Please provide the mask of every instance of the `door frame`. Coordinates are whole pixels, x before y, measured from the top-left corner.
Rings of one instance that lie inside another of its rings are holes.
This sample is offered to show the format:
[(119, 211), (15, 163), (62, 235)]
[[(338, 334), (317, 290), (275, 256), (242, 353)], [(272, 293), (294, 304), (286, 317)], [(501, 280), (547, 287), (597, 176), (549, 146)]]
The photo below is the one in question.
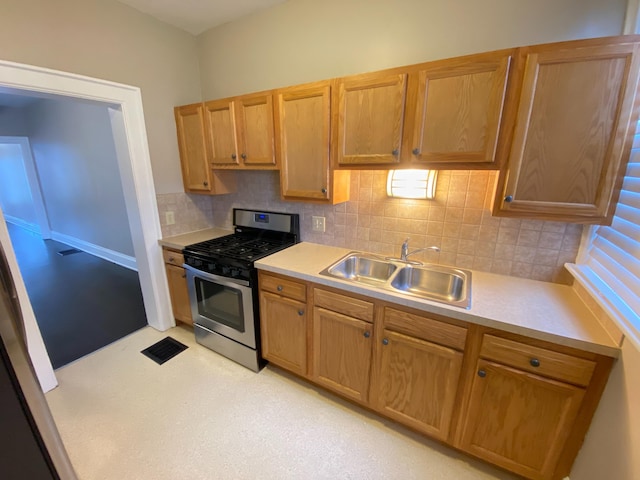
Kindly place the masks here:
[(43, 239), (51, 239), (51, 231), (40, 185), (39, 177), (37, 171), (33, 157), (29, 138), (22, 136), (0, 136), (0, 144), (7, 144), (20, 145), (22, 154), (24, 169), (26, 174), (35, 211), (39, 229), (39, 233)]
[[(133, 243), (148, 324), (158, 330), (163, 331), (176, 325), (172, 315), (161, 247), (157, 241), (162, 237), (153, 178), (140, 89), (136, 87), (60, 71), (0, 60), (0, 86), (36, 94), (53, 95), (89, 100), (105, 104), (109, 109), (129, 225)], [(32, 341), (28, 338), (29, 352), (41, 385), (45, 392), (58, 385), (34, 317), (25, 314), (25, 325), (32, 334)], [(5, 228), (0, 228), (0, 243), (4, 249), (11, 266), (17, 265), (13, 248)], [(26, 292), (21, 275), (13, 269), (17, 290)], [(28, 303), (26, 311), (33, 312), (27, 296), (20, 295), (21, 304)]]

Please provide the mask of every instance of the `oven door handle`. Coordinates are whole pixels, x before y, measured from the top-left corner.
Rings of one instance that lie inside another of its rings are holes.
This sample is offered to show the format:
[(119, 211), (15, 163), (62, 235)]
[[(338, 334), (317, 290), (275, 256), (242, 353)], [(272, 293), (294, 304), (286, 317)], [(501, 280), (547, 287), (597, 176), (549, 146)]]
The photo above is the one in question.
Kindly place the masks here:
[(183, 263), (183, 267), (194, 276), (197, 276), (224, 286), (224, 285), (232, 287), (239, 285), (249, 287), (249, 281), (227, 277), (220, 276), (203, 271)]

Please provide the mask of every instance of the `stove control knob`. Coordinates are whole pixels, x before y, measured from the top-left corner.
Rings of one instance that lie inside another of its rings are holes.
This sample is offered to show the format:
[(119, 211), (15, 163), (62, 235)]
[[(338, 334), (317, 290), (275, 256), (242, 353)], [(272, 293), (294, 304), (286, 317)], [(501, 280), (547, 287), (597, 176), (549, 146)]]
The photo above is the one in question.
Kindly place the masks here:
[(211, 272), (215, 271), (216, 265), (215, 263), (209, 263), (207, 266), (208, 271)]
[(232, 269), (231, 272), (231, 276), (234, 277), (235, 277), (239, 276), (239, 272), (240, 273), (238, 269)]
[(203, 262), (200, 260), (194, 260), (194, 266), (202, 266)]
[(223, 267), (222, 268), (222, 273), (226, 275), (228, 275), (230, 272), (230, 268), (225, 266)]

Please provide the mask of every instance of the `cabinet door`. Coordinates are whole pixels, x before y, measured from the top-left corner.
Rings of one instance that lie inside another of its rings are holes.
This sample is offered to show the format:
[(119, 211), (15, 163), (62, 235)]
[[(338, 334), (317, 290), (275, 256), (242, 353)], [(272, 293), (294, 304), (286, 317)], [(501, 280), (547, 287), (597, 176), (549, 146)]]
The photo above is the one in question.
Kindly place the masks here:
[(301, 302), (286, 298), (266, 292), (260, 292), (261, 333), (262, 337), (262, 354), (264, 358), (295, 373), (302, 375), (307, 375), (307, 325), (306, 304)]
[(275, 155), (273, 111), (273, 102), (271, 93), (265, 95), (258, 95), (246, 96), (236, 99), (237, 116), (236, 120), (238, 129), (240, 133), (240, 154), (242, 163), (248, 166), (276, 167)]
[(174, 317), (179, 320), (190, 325), (193, 325), (192, 315), (185, 272), (184, 268), (172, 265), (166, 264), (166, 269), (171, 300)]
[(368, 398), (368, 390), (370, 373), (372, 349), (372, 325), (367, 322), (321, 308), (314, 307), (314, 358), (313, 377), (316, 382), (349, 397), (364, 403)]
[(330, 85), (326, 83), (319, 86), (288, 89), (277, 94), (277, 121), (276, 125), (278, 153), (281, 161), (281, 187), (283, 197), (294, 197), (324, 200), (329, 198), (329, 167), (330, 115)]
[(210, 148), (210, 161), (213, 166), (219, 165), (226, 166), (238, 165), (239, 161), (238, 156), (238, 148), (234, 104), (232, 100), (218, 100), (216, 101), (210, 101), (205, 103), (205, 121), (207, 128), (208, 140)]
[(463, 355), (458, 351), (391, 331), (385, 330), (382, 342), (379, 381), (377, 394), (377, 409), (382, 413), (432, 437), (444, 440), (448, 437), (461, 369)]
[(501, 174), (493, 213), (587, 223), (609, 223), (619, 195), (619, 188), (628, 160), (632, 137), (635, 132), (633, 113), (633, 103), (638, 82), (638, 44), (620, 44), (537, 52), (533, 47), (526, 57), (524, 79), (508, 166)]
[(432, 67), (428, 66), (417, 74), (417, 86), (416, 99), (410, 121), (412, 125), (407, 133), (410, 138), (406, 154), (411, 154), (411, 163), (418, 167), (425, 163), (455, 165), (476, 168), (483, 165), (490, 166), (495, 163), (497, 145), (501, 122), (511, 55), (502, 52), (492, 55), (476, 55), (472, 59), (435, 62)]
[(467, 415), (463, 422), (462, 443), (461, 448), (477, 456), (532, 479), (551, 478), (558, 458), (570, 433), (584, 395), (583, 389), (486, 361), (480, 360), (477, 365), (478, 373), (473, 382)]
[(345, 78), (338, 81), (338, 96), (337, 157), (339, 165), (371, 165), (380, 164), (393, 165), (399, 162), (402, 134), (406, 87), (406, 74), (386, 75), (369, 75)]
[(210, 167), (207, 157), (207, 149), (204, 118), (204, 109), (202, 104), (194, 104), (180, 107), (174, 109), (184, 186), (186, 191), (198, 193), (211, 193)]

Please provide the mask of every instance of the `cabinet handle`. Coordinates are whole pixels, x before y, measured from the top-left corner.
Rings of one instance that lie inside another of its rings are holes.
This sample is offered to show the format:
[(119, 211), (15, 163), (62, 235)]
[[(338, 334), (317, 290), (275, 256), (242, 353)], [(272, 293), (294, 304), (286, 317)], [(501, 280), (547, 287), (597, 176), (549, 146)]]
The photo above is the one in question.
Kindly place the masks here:
[(322, 188), (321, 191), (321, 193), (325, 194), (327, 193), (327, 189), (326, 188)]
[(481, 369), (477, 372), (479, 377), (483, 378), (486, 377), (486, 371)]
[(384, 345), (388, 345), (389, 344), (389, 340), (386, 338), (385, 337), (382, 341), (383, 346)]
[(530, 361), (530, 365), (533, 367), (537, 367), (536, 368), (540, 366), (540, 361), (538, 359), (534, 358), (533, 357)]
[(394, 156), (398, 156), (399, 152), (399, 150), (398, 149), (394, 149), (392, 152), (393, 157)]
[(304, 311), (305, 310), (302, 309), (298, 310), (298, 314), (299, 316), (303, 316), (304, 315)]
[(207, 187), (208, 186), (208, 182), (204, 181), (206, 182), (203, 182), (203, 186)]
[(370, 333), (369, 331), (365, 331), (364, 333), (364, 337), (367, 338), (369, 338), (371, 334)]
[(237, 157), (237, 156), (234, 152), (231, 156), (231, 157), (234, 161)]
[(186, 273), (184, 273), (183, 275), (182, 273), (182, 278), (186, 278)]
[(244, 152), (243, 154), (242, 152), (241, 157), (243, 160), (246, 160), (247, 156)]
[(175, 261), (174, 257), (169, 257), (168, 259), (170, 263), (173, 263)]
[(412, 152), (414, 156), (415, 155), (419, 155), (420, 154), (420, 150), (418, 148), (414, 148)]
[(507, 203), (511, 203), (513, 200), (513, 196), (511, 195), (507, 195), (506, 197), (505, 195), (504, 201)]
[(282, 285), (278, 285), (277, 287), (277, 291), (281, 291), (283, 290), (283, 286)]

